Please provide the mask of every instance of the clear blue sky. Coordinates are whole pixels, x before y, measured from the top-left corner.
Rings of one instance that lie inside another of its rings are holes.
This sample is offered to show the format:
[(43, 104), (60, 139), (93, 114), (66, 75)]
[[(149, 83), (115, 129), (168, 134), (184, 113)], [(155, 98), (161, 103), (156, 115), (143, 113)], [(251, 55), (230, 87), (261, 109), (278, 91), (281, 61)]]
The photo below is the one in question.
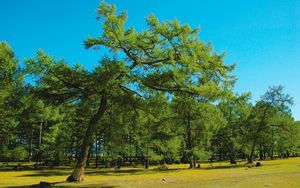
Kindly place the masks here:
[[(143, 19), (152, 12), (161, 20), (169, 20), (176, 17), (181, 23), (189, 23), (192, 27), (201, 26), (200, 38), (207, 42), (212, 42), (217, 52), (227, 52), (225, 60), (228, 65), (235, 62), (239, 63), (234, 73), (239, 77), (235, 88), (237, 92), (251, 91), (255, 102), (271, 85), (285, 85), (285, 91), (294, 97), (295, 104), (292, 108), (295, 119), (300, 120), (300, 16), (300, 0), (258, 0), (228, 1), (174, 0), (106, 0), (110, 2), (116, 4), (119, 10), (128, 10), (129, 20), (128, 25), (134, 26), (139, 30), (146, 27)], [(84, 50), (83, 41), (89, 35), (95, 36), (100, 33), (100, 25), (96, 20), (96, 10), (99, 0), (1, 0), (0, 5), (0, 39), (8, 42), (14, 50), (21, 62), (27, 57), (33, 57), (34, 53), (40, 48), (59, 58), (63, 57), (71, 63), (81, 63), (90, 69), (95, 65), (102, 55), (101, 51)]]

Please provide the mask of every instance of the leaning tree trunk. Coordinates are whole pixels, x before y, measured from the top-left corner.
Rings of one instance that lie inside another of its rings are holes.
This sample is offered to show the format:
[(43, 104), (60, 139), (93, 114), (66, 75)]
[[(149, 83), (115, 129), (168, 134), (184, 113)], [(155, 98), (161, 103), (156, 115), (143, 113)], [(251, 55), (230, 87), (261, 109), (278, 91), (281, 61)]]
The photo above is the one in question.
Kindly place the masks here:
[(83, 181), (83, 178), (84, 170), (89, 152), (92, 142), (92, 138), (95, 131), (99, 122), (103, 116), (106, 110), (107, 104), (107, 99), (105, 94), (102, 94), (100, 105), (97, 112), (92, 117), (89, 122), (89, 126), (85, 134), (80, 154), (77, 160), (77, 162), (74, 170), (71, 175), (67, 178), (67, 182), (79, 182)]

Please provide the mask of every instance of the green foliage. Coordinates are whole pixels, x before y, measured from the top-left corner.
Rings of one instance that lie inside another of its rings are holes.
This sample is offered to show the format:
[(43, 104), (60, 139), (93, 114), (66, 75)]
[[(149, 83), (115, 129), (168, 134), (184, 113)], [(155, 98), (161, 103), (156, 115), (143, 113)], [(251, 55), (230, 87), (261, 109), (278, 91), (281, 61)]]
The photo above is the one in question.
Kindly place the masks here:
[(15, 58), (13, 50), (10, 47), (6, 42), (0, 42), (0, 147), (3, 147), (15, 138), (16, 130), (18, 123), (18, 116), (20, 108), (20, 98), (19, 94), (22, 89), (23, 80), (23, 76), (21, 72), (18, 64), (19, 64), (18, 60)]
[[(206, 44), (199, 39), (199, 28), (194, 29), (186, 24), (182, 25), (178, 20), (160, 21), (152, 14), (146, 18), (147, 28), (141, 31), (127, 25), (127, 12), (117, 12), (116, 6), (102, 2), (97, 9), (98, 19), (101, 23), (102, 31), (99, 37), (90, 37), (84, 41), (85, 47), (97, 49), (101, 47), (109, 49), (109, 53), (102, 57), (94, 69), (89, 71), (79, 64), (71, 66), (63, 59), (59, 60), (40, 50), (31, 58), (25, 60), (25, 69), (21, 70), (12, 50), (5, 42), (0, 42), (0, 160), (34, 160), (38, 163), (52, 161), (56, 166), (64, 159), (68, 159), (71, 165), (74, 158), (84, 162), (87, 158), (96, 157), (107, 164), (114, 163), (118, 167), (124, 163), (141, 161), (146, 167), (148, 162), (162, 163), (187, 162), (195, 166), (200, 161), (215, 160), (217, 155), (222, 160), (234, 162), (236, 158), (244, 158), (247, 153), (251, 159), (257, 154), (272, 157), (277, 154), (281, 156), (298, 155), (300, 151), (300, 124), (292, 118), (290, 108), (293, 99), (283, 92), (283, 86), (272, 87), (254, 104), (250, 104), (250, 93), (232, 94), (235, 77), (231, 72), (236, 65), (225, 65), (224, 60), (225, 54), (217, 54), (210, 44)], [(34, 79), (32, 85), (24, 83), (24, 74)]]
[(27, 155), (27, 152), (25, 148), (21, 146), (18, 146), (16, 147), (11, 151), (10, 158), (11, 159), (15, 161), (24, 161), (22, 160), (26, 159)]

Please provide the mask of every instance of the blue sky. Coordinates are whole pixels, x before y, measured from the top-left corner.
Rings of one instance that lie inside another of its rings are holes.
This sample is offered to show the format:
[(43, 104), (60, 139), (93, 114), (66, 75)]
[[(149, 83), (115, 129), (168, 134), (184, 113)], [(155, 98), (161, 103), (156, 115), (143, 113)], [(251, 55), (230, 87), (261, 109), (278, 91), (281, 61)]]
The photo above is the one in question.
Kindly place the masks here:
[[(227, 52), (225, 60), (228, 65), (237, 62), (237, 67), (234, 72), (238, 78), (235, 89), (238, 93), (252, 91), (253, 101), (258, 100), (270, 85), (285, 85), (285, 91), (294, 97), (295, 104), (292, 108), (295, 119), (300, 120), (300, 41), (300, 1), (294, 0), (266, 0), (220, 1), (184, 0), (107, 0), (107, 2), (116, 4), (119, 10), (128, 10), (128, 26), (134, 26), (139, 30), (146, 28), (144, 18), (152, 12), (161, 20), (169, 20), (176, 18), (182, 23), (188, 23), (193, 27), (200, 26), (201, 30), (199, 37), (206, 42), (211, 42), (217, 52)], [(35, 52), (40, 48), (59, 58), (64, 58), (71, 63), (80, 63), (91, 69), (97, 62), (103, 54), (101, 51), (85, 50), (82, 43), (89, 35), (96, 36), (101, 32), (100, 24), (96, 20), (96, 9), (100, 1), (96, 0), (7, 0), (0, 3), (0, 41), (6, 40), (14, 50), (21, 62), (26, 58), (33, 57)]]

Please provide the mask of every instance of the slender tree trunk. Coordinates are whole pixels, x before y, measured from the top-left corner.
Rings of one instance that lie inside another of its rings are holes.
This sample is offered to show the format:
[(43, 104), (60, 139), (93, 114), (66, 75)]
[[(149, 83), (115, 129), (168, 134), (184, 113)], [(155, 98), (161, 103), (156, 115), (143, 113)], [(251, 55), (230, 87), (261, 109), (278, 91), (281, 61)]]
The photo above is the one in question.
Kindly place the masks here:
[(237, 164), (236, 159), (236, 155), (234, 149), (234, 144), (232, 141), (230, 144), (230, 164)]
[(253, 159), (256, 142), (256, 138), (252, 145), (250, 154), (248, 159), (248, 163), (253, 163)]
[(194, 161), (190, 160), (189, 168), (191, 168), (189, 169), (193, 168), (193, 162)]
[(32, 137), (33, 133), (32, 129), (30, 129), (30, 135), (28, 143), (29, 147), (28, 157), (28, 161), (31, 162), (32, 158), (32, 145), (33, 135)]
[(95, 166), (95, 168), (98, 168), (98, 164), (99, 156), (98, 151), (99, 153), (99, 147), (98, 143), (99, 145), (98, 138), (98, 134), (96, 137), (96, 147), (95, 145), (96, 149), (95, 147), (96, 153)]
[(148, 147), (147, 149), (147, 153), (145, 157), (144, 156), (145, 169), (148, 169), (149, 167), (149, 160), (148, 151)]
[(130, 151), (129, 156), (129, 160), (131, 166), (132, 164), (132, 151), (131, 153), (132, 149), (132, 137), (130, 133), (129, 137)]
[(236, 164), (236, 155), (234, 146), (235, 136), (235, 126), (232, 121), (232, 108), (230, 103), (229, 102), (230, 109), (229, 120), (230, 128), (231, 138), (229, 146), (230, 150), (230, 164)]
[(263, 152), (263, 147), (264, 146), (260, 145), (259, 156), (260, 160), (264, 160), (263, 154), (264, 150)]
[(79, 182), (83, 181), (83, 178), (84, 170), (89, 152), (92, 142), (92, 138), (95, 131), (99, 122), (103, 116), (106, 110), (107, 106), (107, 99), (105, 94), (102, 94), (101, 99), (100, 105), (98, 110), (90, 120), (89, 122), (89, 126), (85, 134), (80, 154), (76, 165), (74, 170), (70, 176), (67, 179), (68, 182)]
[(36, 165), (37, 167), (41, 159), (41, 148), (42, 138), (43, 124), (43, 119), (41, 118), (40, 122), (39, 133), (38, 148), (36, 159)]
[(149, 139), (150, 135), (150, 130), (149, 123), (148, 121), (147, 134), (147, 138), (146, 149), (145, 164), (145, 169), (148, 169), (149, 167), (149, 150), (148, 145), (150, 141), (150, 137)]
[(271, 160), (275, 159), (274, 158), (274, 151), (272, 150), (274, 150), (272, 145), (270, 156)]
[(193, 166), (195, 169), (196, 165), (196, 157), (194, 155), (193, 160)]
[(191, 150), (193, 149), (192, 142), (192, 137), (191, 139), (192, 135), (191, 124), (190, 119), (190, 115), (188, 114), (186, 118), (187, 118), (186, 121), (187, 119), (186, 135), (186, 145), (190, 153), (189, 154), (190, 167), (188, 168), (192, 168), (194, 167), (193, 160), (193, 156), (191, 156)]

